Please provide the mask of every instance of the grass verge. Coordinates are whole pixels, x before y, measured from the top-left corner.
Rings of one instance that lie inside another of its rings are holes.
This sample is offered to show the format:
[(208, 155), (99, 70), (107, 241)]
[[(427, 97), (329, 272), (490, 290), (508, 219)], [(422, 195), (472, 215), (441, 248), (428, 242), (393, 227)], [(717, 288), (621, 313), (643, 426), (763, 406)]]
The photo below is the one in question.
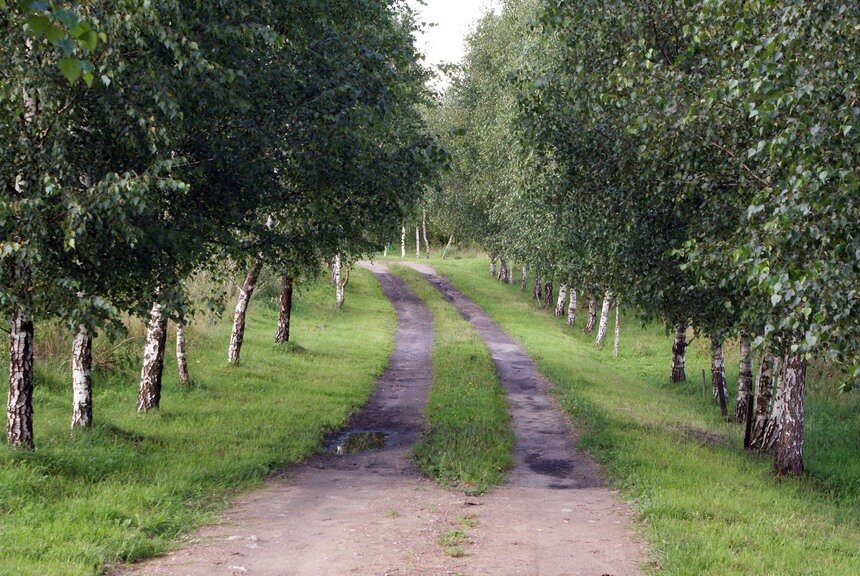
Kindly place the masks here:
[(414, 449), (415, 458), (423, 473), (434, 478), (442, 485), (456, 487), (476, 495), (504, 482), (505, 472), (513, 466), (513, 452), (514, 437), (505, 393), (500, 384), (487, 346), (477, 333), (441, 295), (415, 271), (400, 267), (393, 267), (394, 272), (406, 280), (412, 289), (427, 305), (433, 313), (436, 339), (433, 354), (433, 382), (426, 409), (428, 431)]
[[(353, 272), (344, 311), (334, 312), (333, 290), (325, 281), (302, 290), (293, 315), (293, 344), (279, 347), (272, 344), (277, 315), (274, 298), (261, 290), (250, 310), (241, 366), (232, 368), (225, 363), (230, 324), (226, 319), (213, 326), (197, 326), (190, 332), (189, 357), (194, 387), (179, 389), (169, 343), (161, 411), (141, 416), (135, 415), (138, 361), (95, 374), (95, 426), (90, 430), (70, 432), (70, 376), (60, 360), (40, 362), (35, 395), (37, 451), (29, 453), (0, 450), (0, 574), (69, 576), (98, 574), (110, 565), (156, 555), (168, 549), (178, 536), (215, 517), (233, 494), (258, 484), (268, 473), (317, 451), (327, 431), (339, 427), (352, 412), (366, 401), (393, 348), (394, 312), (372, 276), (361, 269)], [(140, 353), (139, 343), (130, 343), (128, 355)]]
[[(628, 319), (622, 329), (621, 356), (613, 359), (610, 346), (597, 350), (592, 335), (581, 334), (585, 314), (581, 312), (573, 329), (547, 311), (540, 311), (518, 285), (506, 285), (488, 278), (486, 259), (434, 260), (429, 261), (523, 345), (555, 385), (555, 395), (575, 419), (582, 435), (580, 444), (596, 458), (636, 508), (641, 532), (651, 547), (649, 572), (671, 575), (855, 575), (860, 571), (860, 394), (834, 395), (825, 384), (812, 382), (807, 404), (807, 478), (778, 480), (773, 476), (771, 456), (744, 452), (741, 426), (721, 421), (718, 409), (701, 394), (701, 370), (709, 365), (707, 342), (698, 339), (688, 351), (688, 383), (669, 384), (670, 340), (660, 327)], [(736, 383), (737, 352), (729, 356), (731, 385)]]

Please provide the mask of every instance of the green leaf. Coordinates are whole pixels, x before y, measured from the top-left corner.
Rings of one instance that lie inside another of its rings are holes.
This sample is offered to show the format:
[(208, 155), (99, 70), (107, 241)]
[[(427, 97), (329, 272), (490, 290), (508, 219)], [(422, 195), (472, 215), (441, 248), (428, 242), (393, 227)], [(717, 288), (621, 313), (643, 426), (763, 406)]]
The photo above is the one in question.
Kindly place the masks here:
[(67, 29), (71, 30), (78, 24), (79, 20), (77, 14), (73, 11), (68, 9), (56, 10), (54, 14), (55, 19), (64, 25)]
[(44, 33), (47, 29), (51, 27), (51, 21), (47, 17), (40, 15), (32, 15), (27, 18), (27, 23), (32, 32), (40, 35)]
[(78, 38), (78, 42), (85, 46), (88, 50), (93, 51), (97, 47), (98, 39), (97, 35), (94, 31), (90, 30), (81, 34)]
[(58, 62), (58, 66), (64, 76), (70, 84), (74, 84), (77, 81), (81, 74), (81, 64), (79, 60), (75, 58), (63, 58)]
[(55, 26), (51, 26), (44, 31), (44, 36), (51, 42), (55, 44), (65, 38), (63, 31), (59, 28)]

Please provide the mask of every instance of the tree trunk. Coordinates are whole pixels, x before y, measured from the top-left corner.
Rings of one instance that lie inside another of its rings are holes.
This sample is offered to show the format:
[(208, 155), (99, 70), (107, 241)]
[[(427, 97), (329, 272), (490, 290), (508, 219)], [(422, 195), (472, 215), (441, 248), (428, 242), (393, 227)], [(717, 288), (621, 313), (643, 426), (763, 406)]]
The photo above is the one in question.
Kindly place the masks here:
[(568, 307), (567, 312), (567, 324), (571, 326), (575, 325), (575, 316), (577, 304), (577, 291), (571, 284)]
[(712, 391), (714, 400), (719, 403), (722, 415), (726, 416), (727, 412), (726, 401), (727, 395), (722, 340), (714, 338), (711, 339), (712, 349), (712, 361), (711, 365), (712, 379)]
[(605, 293), (601, 308), (601, 311), (596, 340), (596, 345), (600, 346), (604, 341), (606, 334), (608, 322), (608, 317), (611, 299), (611, 292), (607, 290)]
[(7, 439), (10, 447), (34, 449), (33, 424), (33, 396), (34, 384), (33, 349), (34, 327), (32, 319), (26, 310), (27, 304), (13, 311), (10, 328), (10, 350), (9, 389), (7, 407)]
[(503, 282), (507, 282), (508, 274), (509, 274), (507, 260), (504, 258), (500, 258), (500, 266), (499, 279)]
[(146, 338), (137, 407), (137, 412), (145, 412), (159, 407), (160, 401), (166, 341), (167, 318), (163, 314), (163, 306), (158, 302), (154, 302), (151, 309)]
[(405, 258), (406, 256), (406, 229), (405, 225), (402, 226), (401, 237), (401, 258)]
[(615, 329), (614, 333), (613, 356), (618, 358), (619, 352), (620, 340), (621, 326), (620, 307), (620, 303), (616, 302), (615, 313)]
[(553, 285), (552, 281), (547, 281), (544, 286), (544, 294), (543, 307), (547, 308), (551, 308), (553, 305)]
[(415, 236), (416, 258), (420, 260), (421, 253), (420, 255), (421, 250), (420, 239), (420, 230), (419, 226), (416, 226), (415, 231)]
[(784, 402), (784, 378), (782, 362), (781, 358), (775, 358), (773, 372), (776, 385), (776, 395), (771, 408), (761, 445), (761, 450), (766, 451), (774, 447), (780, 432), (781, 420)]
[(92, 336), (88, 328), (84, 325), (80, 325), (73, 341), (72, 354), (72, 371), (73, 399), (71, 423), (71, 428), (88, 427), (92, 426), (93, 415), (92, 364)]
[(243, 343), (247, 310), (249, 303), (257, 284), (258, 279), (262, 266), (262, 259), (255, 259), (247, 274), (246, 279), (239, 293), (234, 315), (233, 325), (228, 352), (228, 361), (231, 365), (240, 363), (241, 349)]
[(497, 255), (493, 252), (490, 256), (490, 271), (491, 277), (496, 278), (498, 277), (497, 270)]
[(754, 419), (750, 444), (750, 448), (759, 449), (764, 449), (765, 434), (769, 418), (773, 387), (773, 378), (774, 358), (771, 354), (764, 352), (761, 357), (760, 366), (757, 382), (754, 404)]
[(454, 240), (454, 237), (453, 232), (449, 237), (449, 239), (442, 253), (441, 258), (444, 260)]
[(388, 252), (389, 248), (388, 242), (387, 241), (384, 247), (383, 256), (384, 258), (388, 256)]
[(738, 386), (735, 410), (735, 420), (742, 423), (746, 420), (748, 400), (752, 385), (752, 359), (750, 339), (747, 335), (742, 334), (740, 338), (740, 352), (739, 367)]
[(567, 297), (568, 285), (566, 284), (561, 284), (560, 287), (556, 304), (555, 311), (555, 316), (563, 316), (565, 309), (565, 305)]
[(594, 328), (596, 323), (597, 315), (597, 305), (594, 299), (593, 294), (589, 294), (588, 313), (588, 317), (584, 328), (582, 333), (590, 333)]
[(336, 307), (339, 311), (343, 307), (345, 295), (344, 294), (345, 281), (342, 266), (342, 261), (339, 253), (334, 256), (332, 267), (333, 274), (336, 291)]
[(806, 361), (797, 354), (787, 357), (783, 370), (783, 403), (780, 418), (779, 433), (776, 439), (775, 468), (778, 475), (800, 475), (804, 472), (803, 459), (804, 404), (804, 396)]
[(526, 266), (522, 266), (521, 271), (520, 287), (522, 292), (525, 292), (527, 288), (527, 271)]
[[(32, 279), (31, 270), (27, 264), (17, 265), (13, 264), (11, 272), (14, 279), (20, 288), (19, 301), (12, 311), (9, 334), (10, 342), (10, 361), (8, 379), (9, 387), (7, 401), (7, 442), (10, 447), (30, 450), (34, 449), (33, 422), (34, 361), (34, 326), (32, 314)], [(35, 88), (25, 86), (23, 90), (23, 126), (18, 137), (26, 150), (37, 145), (30, 142), (30, 131), (39, 109), (38, 92)], [(25, 175), (20, 173), (15, 176), (14, 185), (15, 197), (24, 198), (28, 184)], [(26, 41), (26, 59), (33, 59), (32, 38)]]
[(671, 382), (675, 383), (679, 382), (686, 381), (685, 364), (685, 356), (687, 344), (686, 339), (686, 325), (679, 325), (676, 330), (675, 337), (672, 348)]
[(427, 231), (426, 214), (426, 210), (422, 210), (422, 232), (425, 249), (425, 256), (428, 260), (430, 257), (430, 249)]
[(185, 329), (185, 323), (184, 320), (177, 324), (176, 329), (176, 357), (178, 372), (178, 377), (179, 385), (183, 387), (188, 386), (190, 379), (187, 359)]
[(539, 274), (536, 273), (533, 289), (533, 298), (536, 299), (540, 302), (542, 301), (542, 283)]
[(293, 290), (293, 277), (288, 275), (282, 275), (280, 284), (279, 307), (279, 314), (277, 328), (275, 338), (275, 343), (285, 343), (289, 341)]

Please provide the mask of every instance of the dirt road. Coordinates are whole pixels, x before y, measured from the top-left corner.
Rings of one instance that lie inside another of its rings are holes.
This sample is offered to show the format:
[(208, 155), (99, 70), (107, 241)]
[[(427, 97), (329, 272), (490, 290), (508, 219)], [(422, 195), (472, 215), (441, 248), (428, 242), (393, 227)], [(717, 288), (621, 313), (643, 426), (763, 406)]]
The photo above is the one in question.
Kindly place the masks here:
[[(370, 402), (348, 424), (347, 431), (385, 432), (388, 439), (386, 448), (343, 455), (327, 453), (287, 469), (263, 488), (240, 498), (217, 525), (205, 528), (190, 536), (182, 549), (166, 556), (124, 570), (119, 573), (144, 575), (365, 576), (575, 576), (637, 576), (641, 550), (629, 535), (627, 510), (604, 485), (594, 464), (577, 449), (567, 420), (549, 395), (549, 386), (520, 347), (471, 302), (428, 268), (416, 266), (464, 315), (486, 339), (510, 401), (517, 438), (516, 465), (507, 484), (482, 497), (469, 497), (442, 489), (420, 475), (411, 462), (409, 448), (420, 435), (423, 409), (431, 382), (432, 315), (403, 281), (379, 265), (369, 265), (396, 309), (398, 325), (395, 350)], [(438, 543), (440, 536), (456, 531), (467, 540), (447, 550)]]

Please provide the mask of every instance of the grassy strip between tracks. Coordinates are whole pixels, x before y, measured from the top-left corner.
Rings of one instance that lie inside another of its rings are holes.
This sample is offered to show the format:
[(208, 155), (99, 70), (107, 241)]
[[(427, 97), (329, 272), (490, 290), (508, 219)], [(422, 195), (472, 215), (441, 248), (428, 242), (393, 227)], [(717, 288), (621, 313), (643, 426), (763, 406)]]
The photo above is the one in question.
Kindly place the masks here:
[(504, 481), (506, 471), (512, 467), (514, 438), (505, 393), (499, 382), (487, 345), (451, 304), (445, 301), (438, 292), (415, 271), (401, 267), (392, 267), (394, 271), (408, 282), (411, 288), (431, 309), (434, 319), (436, 340), (433, 355), (433, 383), (426, 410), (428, 431), (415, 449), (415, 458), (424, 473), (435, 478), (442, 485), (461, 489), (469, 493), (482, 493)]

